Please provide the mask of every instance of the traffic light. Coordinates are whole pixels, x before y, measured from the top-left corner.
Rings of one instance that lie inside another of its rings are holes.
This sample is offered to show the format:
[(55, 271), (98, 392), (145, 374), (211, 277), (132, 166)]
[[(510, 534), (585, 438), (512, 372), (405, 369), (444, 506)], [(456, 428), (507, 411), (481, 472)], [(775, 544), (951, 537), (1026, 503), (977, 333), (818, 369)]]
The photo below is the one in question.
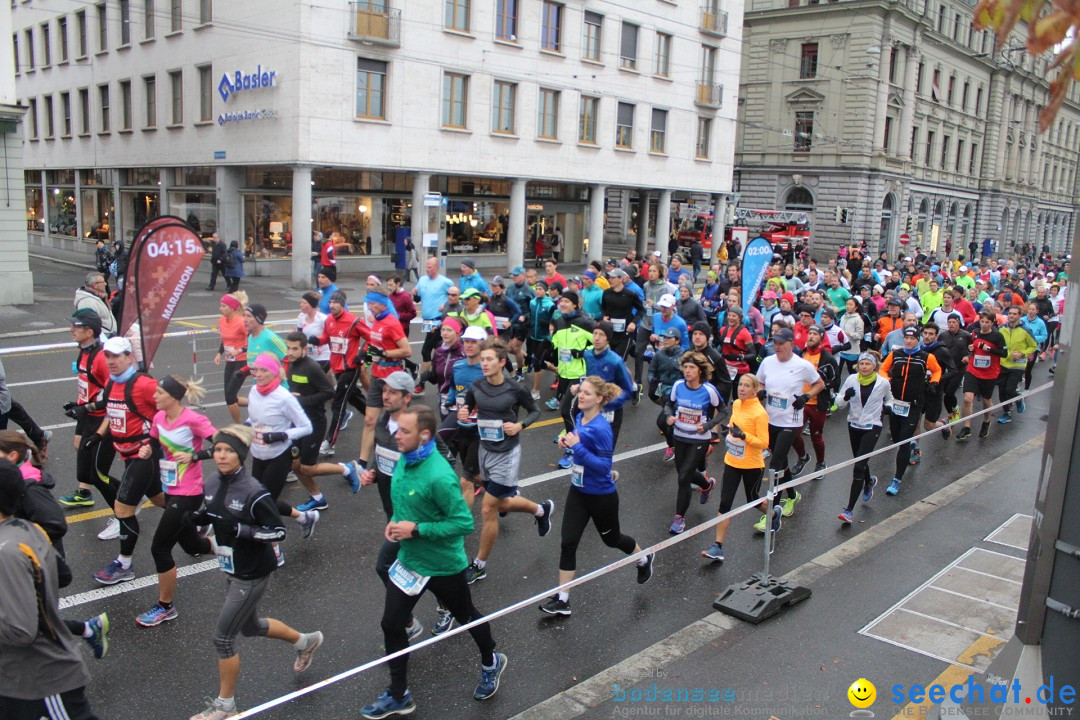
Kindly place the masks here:
[(836, 206), (835, 211), (835, 221), (838, 223), (844, 223), (844, 218), (845, 210), (840, 206)]
[(914, 215), (909, 213), (906, 217), (905, 224), (905, 232), (910, 235), (914, 232), (915, 228), (915, 219)]
[(849, 209), (838, 206), (835, 209), (835, 221), (840, 224), (846, 224), (852, 220), (854, 216), (854, 210)]

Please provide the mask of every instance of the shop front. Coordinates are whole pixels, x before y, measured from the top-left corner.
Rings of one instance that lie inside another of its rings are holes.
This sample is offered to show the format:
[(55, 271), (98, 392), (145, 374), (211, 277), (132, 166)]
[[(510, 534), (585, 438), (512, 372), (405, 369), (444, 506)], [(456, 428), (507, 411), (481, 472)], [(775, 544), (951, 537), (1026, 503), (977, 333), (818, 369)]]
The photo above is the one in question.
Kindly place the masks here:
[[(204, 242), (218, 230), (218, 215), (216, 191), (216, 169), (209, 166), (174, 168), (168, 195), (169, 214), (183, 218), (199, 235)], [(227, 242), (233, 238), (221, 238)]]
[(80, 203), (81, 236), (84, 241), (95, 243), (99, 238), (109, 244), (113, 238), (115, 223), (115, 195), (113, 190), (115, 170), (81, 170)]
[(160, 192), (160, 181), (161, 177), (159, 168), (133, 168), (121, 170), (120, 212), (121, 228), (121, 237), (125, 246), (129, 248), (135, 237), (135, 233), (147, 222), (161, 215)]

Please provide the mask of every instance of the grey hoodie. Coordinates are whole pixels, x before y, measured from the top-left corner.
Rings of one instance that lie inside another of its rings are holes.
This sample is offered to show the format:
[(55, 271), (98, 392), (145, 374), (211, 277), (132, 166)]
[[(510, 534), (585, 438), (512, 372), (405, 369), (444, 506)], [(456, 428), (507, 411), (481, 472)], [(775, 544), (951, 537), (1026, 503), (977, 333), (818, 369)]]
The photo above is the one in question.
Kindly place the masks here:
[(90, 308), (101, 318), (103, 333), (111, 336), (117, 334), (118, 330), (117, 322), (105, 301), (96, 294), (81, 286), (75, 291), (74, 304), (75, 310)]

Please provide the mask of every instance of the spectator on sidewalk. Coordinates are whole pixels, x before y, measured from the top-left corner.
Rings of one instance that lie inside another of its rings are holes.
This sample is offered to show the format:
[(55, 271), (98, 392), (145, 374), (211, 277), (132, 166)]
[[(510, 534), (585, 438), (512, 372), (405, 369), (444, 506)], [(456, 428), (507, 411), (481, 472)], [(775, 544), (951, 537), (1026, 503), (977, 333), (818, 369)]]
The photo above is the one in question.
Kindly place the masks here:
[(103, 333), (107, 336), (111, 336), (117, 333), (117, 322), (107, 303), (108, 292), (105, 277), (101, 272), (93, 271), (85, 276), (83, 286), (75, 290), (74, 303), (75, 312), (85, 308), (93, 310), (101, 319)]

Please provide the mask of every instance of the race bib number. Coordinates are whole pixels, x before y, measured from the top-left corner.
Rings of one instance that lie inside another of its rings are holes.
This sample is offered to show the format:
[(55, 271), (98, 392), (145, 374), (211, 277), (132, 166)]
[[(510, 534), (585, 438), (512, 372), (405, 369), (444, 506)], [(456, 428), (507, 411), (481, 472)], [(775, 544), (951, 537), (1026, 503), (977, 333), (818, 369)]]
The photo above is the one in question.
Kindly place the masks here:
[(560, 349), (558, 352), (558, 360), (560, 364), (570, 364), (573, 360), (573, 355), (571, 350), (567, 349)]
[(236, 360), (236, 357), (240, 354), (241, 350), (239, 347), (225, 346), (224, 351), (224, 359), (230, 362)]
[(89, 392), (88, 381), (80, 377), (77, 380), (78, 391), (77, 400), (78, 404), (86, 404), (89, 399)]
[(610, 410), (608, 411), (604, 411), (602, 414), (605, 420), (606, 420), (610, 423), (614, 422), (615, 410)]
[(435, 320), (433, 321), (422, 321), (422, 332), (429, 333), (434, 330), (440, 327), (442, 321)]
[(655, 313), (655, 308), (654, 308), (650, 306), (646, 308), (646, 314), (648, 317), (652, 317)]
[(702, 415), (702, 411), (698, 409), (680, 407), (677, 408), (676, 419), (681, 424), (695, 426), (695, 427), (701, 423)]
[(269, 426), (262, 424), (253, 425), (255, 432), (253, 443), (256, 444), (265, 446), (267, 443), (264, 438), (265, 433), (272, 431)]
[(864, 342), (870, 342), (872, 339), (872, 334), (868, 332), (864, 334), (863, 339)]
[(392, 476), (397, 463), (400, 457), (401, 453), (381, 446), (376, 446), (375, 450), (376, 458), (376, 463), (378, 471), (384, 475)]
[(159, 467), (161, 482), (164, 487), (169, 488), (175, 487), (178, 483), (179, 479), (178, 474), (178, 462), (161, 459), (159, 462)]
[(511, 322), (508, 317), (495, 316), (495, 327), (500, 330), (510, 328)]
[(873, 423), (857, 423), (853, 422), (849, 423), (851, 428), (858, 430), (869, 430), (873, 427)]
[(122, 407), (109, 406), (107, 409), (107, 415), (109, 419), (109, 427), (111, 432), (115, 435), (125, 436), (127, 433), (127, 413), (126, 408)]
[(729, 435), (726, 436), (725, 442), (727, 451), (733, 458), (741, 458), (745, 457), (746, 448), (746, 444), (745, 440)]
[(614, 318), (610, 322), (615, 333), (621, 333), (625, 332), (627, 324), (626, 319)]
[(767, 396), (767, 402), (768, 406), (777, 409), (784, 410), (788, 409), (790, 401), (790, 396), (786, 394), (777, 394), (769, 393)]
[(388, 570), (390, 580), (403, 592), (407, 595), (411, 596), (415, 596), (421, 593), (429, 580), (431, 576), (423, 576), (407, 568), (400, 561), (396, 560)]
[(584, 466), (575, 463), (571, 468), (571, 485), (579, 488), (583, 487), (583, 480)]
[(991, 357), (988, 355), (983, 355), (977, 354), (973, 356), (973, 368), (986, 369), (991, 366)]
[(892, 407), (893, 414), (894, 414), (900, 417), (908, 417), (910, 413), (911, 403), (898, 400), (893, 400)]
[(477, 423), (481, 440), (496, 442), (506, 439), (502, 421), (495, 419), (480, 419)]
[(234, 555), (233, 550), (230, 546), (215, 545), (216, 558), (220, 569), (229, 574), (235, 574)]
[(347, 348), (347, 342), (346, 338), (340, 337), (332, 337), (330, 339), (330, 349), (332, 354), (345, 355)]

